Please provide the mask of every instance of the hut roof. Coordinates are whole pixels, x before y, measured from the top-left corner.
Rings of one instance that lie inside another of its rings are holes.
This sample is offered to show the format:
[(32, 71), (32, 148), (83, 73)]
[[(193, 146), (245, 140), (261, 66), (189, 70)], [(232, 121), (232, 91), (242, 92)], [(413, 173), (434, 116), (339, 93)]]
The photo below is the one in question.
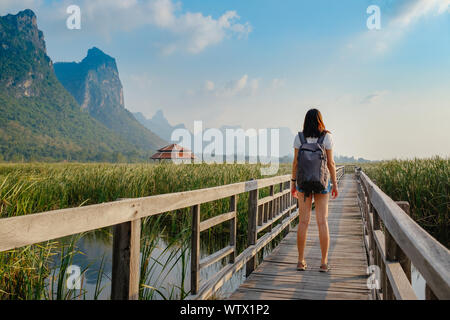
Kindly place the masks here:
[(154, 160), (171, 159), (195, 159), (195, 155), (188, 149), (184, 148), (179, 145), (175, 144), (171, 144), (160, 149), (150, 158)]

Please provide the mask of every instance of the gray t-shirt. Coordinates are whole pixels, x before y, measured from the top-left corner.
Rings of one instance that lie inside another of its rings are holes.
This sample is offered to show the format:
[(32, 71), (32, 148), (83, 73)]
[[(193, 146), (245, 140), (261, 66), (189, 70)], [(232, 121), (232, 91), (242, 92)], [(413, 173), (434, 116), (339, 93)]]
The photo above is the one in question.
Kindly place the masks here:
[[(333, 149), (333, 145), (334, 145), (332, 136), (330, 133), (326, 133), (323, 144), (324, 144), (326, 150), (329, 150)], [(301, 143), (299, 135), (297, 134), (294, 141), (293, 146), (295, 149), (299, 149), (301, 145)], [(306, 140), (309, 143), (313, 143), (317, 142), (318, 138), (314, 137), (307, 137)]]

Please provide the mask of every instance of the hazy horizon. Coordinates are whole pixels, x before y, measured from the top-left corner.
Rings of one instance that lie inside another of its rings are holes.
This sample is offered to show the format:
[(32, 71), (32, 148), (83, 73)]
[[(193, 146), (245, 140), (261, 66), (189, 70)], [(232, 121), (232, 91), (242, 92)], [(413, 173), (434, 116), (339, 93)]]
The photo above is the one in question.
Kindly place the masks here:
[[(450, 0), (400, 0), (347, 1), (345, 6), (335, 1), (247, 1), (151, 0), (101, 1), (5, 0), (0, 3), (0, 16), (27, 8), (36, 11), (38, 28), (44, 32), (48, 53), (53, 62), (80, 61), (85, 57), (88, 49), (95, 46), (116, 59), (124, 89), (126, 108), (133, 112), (141, 112), (149, 119), (160, 108), (172, 125), (183, 123), (191, 130), (195, 120), (202, 120), (206, 127), (238, 125), (245, 129), (288, 127), (294, 134), (301, 129), (305, 112), (312, 107), (320, 109), (327, 127), (333, 134), (336, 154), (365, 158), (370, 160), (420, 158), (438, 155), (448, 158), (450, 146), (447, 130), (450, 117)], [(81, 7), (81, 30), (69, 30), (66, 26), (66, 8), (73, 4)], [(370, 5), (378, 5), (381, 11), (381, 30), (368, 30), (366, 23), (370, 15), (366, 11)]]

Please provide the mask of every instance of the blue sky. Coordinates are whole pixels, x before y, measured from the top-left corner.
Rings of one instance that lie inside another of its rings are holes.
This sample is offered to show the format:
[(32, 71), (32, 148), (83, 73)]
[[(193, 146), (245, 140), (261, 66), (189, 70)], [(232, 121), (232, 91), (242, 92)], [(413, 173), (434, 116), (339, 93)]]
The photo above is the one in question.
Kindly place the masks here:
[[(448, 129), (450, 117), (450, 0), (347, 0), (343, 1), (255, 0), (238, 1), (170, 0), (86, 0), (74, 1), (1, 0), (0, 14), (15, 13), (20, 9), (31, 8), (38, 14), (38, 26), (44, 31), (49, 55), (55, 61), (77, 61), (82, 59), (90, 47), (96, 46), (116, 58), (124, 88), (126, 107), (132, 111), (139, 111), (150, 117), (161, 108), (172, 124), (182, 122), (192, 128), (194, 120), (203, 120), (206, 128), (224, 125), (241, 125), (245, 128), (288, 127), (294, 132), (300, 131), (305, 111), (315, 106), (322, 111), (327, 126), (334, 136), (336, 153), (375, 159), (425, 157), (435, 155), (448, 156), (450, 148)], [(67, 30), (65, 9), (72, 4), (80, 5), (82, 30)], [(381, 30), (369, 30), (365, 24), (370, 15), (365, 10), (371, 5), (378, 5), (381, 13)]]

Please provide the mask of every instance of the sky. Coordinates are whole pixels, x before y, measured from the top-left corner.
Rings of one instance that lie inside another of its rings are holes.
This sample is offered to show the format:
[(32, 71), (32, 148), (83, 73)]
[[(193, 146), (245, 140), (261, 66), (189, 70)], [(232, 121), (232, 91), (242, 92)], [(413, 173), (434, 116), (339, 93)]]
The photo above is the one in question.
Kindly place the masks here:
[[(289, 127), (293, 133), (301, 131), (305, 112), (312, 107), (321, 110), (327, 129), (333, 133), (335, 153), (375, 160), (450, 155), (450, 0), (311, 0), (307, 1), (293, 0), (179, 0), (0, 0), (0, 16), (27, 8), (34, 10), (38, 17), (38, 26), (44, 32), (48, 53), (54, 62), (83, 60), (89, 48), (96, 46), (116, 59), (124, 89), (126, 109), (151, 117), (160, 108), (172, 124), (183, 123), (190, 129), (196, 120), (202, 120), (205, 127), (219, 127), (223, 125), (239, 125), (246, 129)], [(66, 10), (71, 5), (79, 5), (81, 16), (81, 29), (68, 29), (66, 23), (70, 15)], [(379, 8), (379, 28), (372, 28), (374, 11), (367, 10), (373, 4)]]

